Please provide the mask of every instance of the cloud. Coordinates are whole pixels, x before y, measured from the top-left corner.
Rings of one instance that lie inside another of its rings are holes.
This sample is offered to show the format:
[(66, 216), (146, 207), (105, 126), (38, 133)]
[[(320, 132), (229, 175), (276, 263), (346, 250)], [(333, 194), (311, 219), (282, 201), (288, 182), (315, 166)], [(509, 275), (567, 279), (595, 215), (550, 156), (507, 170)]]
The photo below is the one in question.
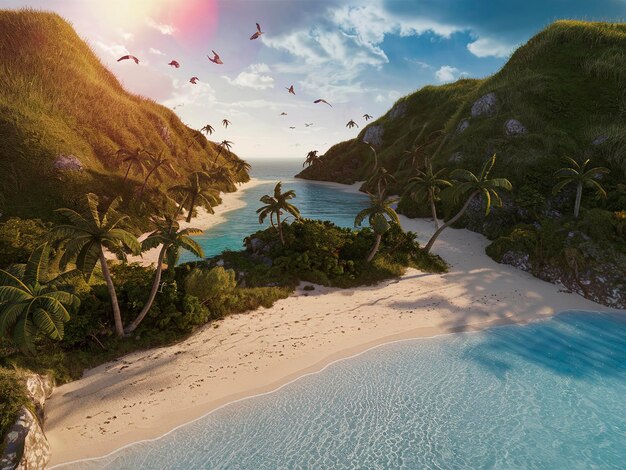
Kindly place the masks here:
[(128, 49), (124, 45), (118, 44), (107, 44), (101, 41), (95, 41), (96, 45), (101, 49), (113, 57), (117, 58), (123, 55), (129, 54)]
[(224, 76), (222, 77), (233, 85), (260, 90), (262, 90), (274, 87), (274, 80), (271, 76), (266, 75), (270, 70), (268, 65), (263, 63), (258, 64), (253, 64), (249, 66), (234, 79)]
[(509, 56), (515, 48), (515, 46), (503, 43), (495, 39), (486, 37), (482, 37), (471, 43), (467, 44), (467, 49), (474, 55), (480, 58), (490, 57), (505, 58)]
[(174, 80), (173, 83), (174, 91), (171, 97), (163, 101), (163, 105), (170, 107), (185, 105), (195, 107), (193, 106), (204, 108), (207, 102), (215, 102), (216, 98), (216, 93), (212, 86), (205, 82), (199, 82), (195, 85), (192, 85), (185, 81)]
[(381, 93), (377, 94), (375, 98), (375, 102), (379, 103), (388, 104), (392, 103), (398, 100), (402, 95), (401, 93), (395, 90), (392, 90), (386, 93)]
[(452, 66), (444, 65), (438, 69), (435, 73), (435, 77), (439, 82), (444, 83), (455, 81), (458, 78), (466, 74), (462, 72), (458, 69)]
[(151, 47), (149, 50), (150, 53), (156, 55), (163, 56), (167, 55), (165, 53), (157, 49)]
[(155, 29), (159, 31), (161, 34), (166, 35), (171, 35), (177, 30), (173, 26), (156, 22), (155, 20), (149, 17), (146, 20), (146, 24), (150, 27)]

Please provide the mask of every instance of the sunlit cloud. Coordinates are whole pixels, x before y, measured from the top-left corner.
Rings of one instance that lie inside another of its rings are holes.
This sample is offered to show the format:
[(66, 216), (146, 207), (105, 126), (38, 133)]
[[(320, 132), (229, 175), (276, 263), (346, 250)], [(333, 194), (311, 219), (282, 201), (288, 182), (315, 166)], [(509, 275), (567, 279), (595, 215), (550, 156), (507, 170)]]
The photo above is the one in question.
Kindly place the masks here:
[(171, 35), (177, 30), (174, 26), (166, 24), (159, 23), (157, 22), (153, 19), (149, 17), (146, 20), (146, 24), (150, 27), (155, 29), (159, 31), (161, 34), (166, 35)]
[(149, 52), (152, 54), (161, 56), (165, 56), (166, 54), (163, 52), (157, 49), (151, 47), (150, 49), (149, 47)]
[(272, 88), (274, 87), (274, 78), (266, 74), (270, 71), (268, 64), (260, 63), (262, 64), (253, 64), (247, 67), (247, 69), (243, 71), (234, 79), (232, 79), (227, 76), (223, 76), (224, 79), (230, 83), (237, 86), (250, 88), (258, 90), (262, 90)]
[(454, 67), (448, 65), (444, 65), (435, 72), (435, 76), (438, 82), (442, 83), (446, 83), (454, 81), (463, 76), (468, 75), (464, 72), (462, 72), (458, 69)]
[(483, 37), (467, 45), (467, 48), (471, 53), (480, 58), (491, 57), (506, 58), (512, 53), (515, 48), (515, 46), (501, 42), (492, 38)]

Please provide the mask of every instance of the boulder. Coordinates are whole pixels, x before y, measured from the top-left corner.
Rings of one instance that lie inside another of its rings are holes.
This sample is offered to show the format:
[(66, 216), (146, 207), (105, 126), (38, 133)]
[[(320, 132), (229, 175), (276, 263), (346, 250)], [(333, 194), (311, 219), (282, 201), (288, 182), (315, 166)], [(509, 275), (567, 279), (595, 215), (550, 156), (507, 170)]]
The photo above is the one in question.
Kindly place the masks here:
[(495, 114), (497, 106), (497, 97), (495, 93), (491, 92), (483, 96), (474, 102), (471, 108), (471, 117), (485, 116), (483, 115), (489, 116)]
[(505, 131), (508, 136), (520, 135), (521, 134), (526, 134), (527, 130), (525, 126), (519, 121), (515, 119), (508, 119), (505, 124)]
[(44, 406), (46, 399), (50, 397), (54, 388), (53, 380), (48, 376), (42, 376), (34, 374), (27, 377), (26, 382), (27, 393), (34, 404), (38, 415), (42, 421), (44, 417)]
[(11, 427), (7, 433), (4, 440), (4, 452), (0, 459), (0, 470), (18, 470), (45, 469), (50, 459), (50, 447), (39, 420), (35, 414), (26, 407), (22, 407), (15, 422)]
[(599, 135), (601, 136), (597, 136), (591, 143), (591, 145), (596, 146), (598, 146), (606, 142), (609, 138), (608, 136), (604, 135)]
[(457, 126), (456, 131), (456, 135), (461, 134), (469, 127), (470, 123), (468, 119), (462, 119)]
[(383, 130), (382, 126), (378, 125), (373, 125), (368, 127), (365, 132), (362, 139), (363, 141), (368, 143), (374, 147), (380, 147), (383, 141), (382, 139), (384, 130)]
[(67, 155), (59, 154), (55, 159), (53, 166), (54, 169), (58, 171), (83, 171), (83, 166), (80, 160), (76, 156), (72, 155)]
[(455, 152), (450, 156), (449, 161), (451, 163), (461, 163), (464, 157), (462, 152)]
[(400, 117), (404, 117), (407, 111), (407, 107), (406, 103), (402, 102), (394, 105), (390, 111), (389, 116), (391, 119), (395, 119)]

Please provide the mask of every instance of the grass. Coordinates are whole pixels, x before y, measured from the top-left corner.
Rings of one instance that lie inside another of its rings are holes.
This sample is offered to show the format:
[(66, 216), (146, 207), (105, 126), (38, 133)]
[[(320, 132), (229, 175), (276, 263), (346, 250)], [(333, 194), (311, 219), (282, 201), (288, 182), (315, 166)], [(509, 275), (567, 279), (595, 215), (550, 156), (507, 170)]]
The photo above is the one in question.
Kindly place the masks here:
[[(21, 408), (25, 406), (32, 408), (33, 404), (28, 398), (25, 381), (21, 372), (13, 368), (7, 369), (0, 367), (0, 438), (4, 437), (9, 428), (13, 425)], [(0, 455), (2, 455), (4, 443), (0, 440)]]
[[(427, 86), (399, 100), (394, 106), (403, 105), (407, 110), (405, 116), (393, 118), (389, 112), (363, 129), (358, 138), (332, 147), (322, 159), (322, 163), (305, 170), (300, 175), (307, 178), (336, 180), (346, 183), (366, 179), (372, 167), (362, 163), (371, 160), (371, 149), (359, 142), (370, 126), (383, 126), (383, 146), (378, 151), (380, 163), (391, 171), (397, 171), (405, 151), (422, 144), (426, 154), (432, 154), (446, 135), (447, 139), (434, 163), (436, 167), (462, 166), (476, 171), (486, 157), (498, 153), (497, 173), (508, 177), (518, 187), (529, 174), (538, 172), (551, 175), (564, 155), (576, 156), (589, 149), (592, 140), (601, 135), (610, 136), (609, 141), (595, 149), (594, 156), (607, 162), (621, 178), (626, 174), (626, 24), (557, 21), (516, 51), (505, 66), (493, 76), (479, 80), (462, 80), (442, 86)], [(491, 116), (470, 118), (470, 109), (475, 99), (494, 91), (498, 98), (497, 112)], [(513, 117), (527, 126), (528, 134), (511, 137), (505, 135), (504, 122)], [(458, 123), (468, 117), (471, 125), (463, 134), (454, 134)], [(458, 164), (449, 163), (449, 158), (456, 152), (461, 152), (465, 158)], [(401, 189), (406, 181), (401, 178), (396, 189)], [(350, 172), (340, 171), (344, 167), (355, 168)], [(444, 131), (439, 135), (432, 136), (435, 131)], [(426, 130), (417, 140), (423, 126)]]
[[(106, 69), (86, 43), (79, 38), (69, 23), (56, 14), (24, 9), (20, 10), (0, 10), (0, 135), (0, 174), (9, 176), (0, 181), (4, 214), (50, 219), (53, 208), (75, 205), (76, 197), (88, 191), (97, 191), (104, 195), (124, 194), (141, 184), (141, 176), (131, 173), (131, 183), (123, 189), (122, 181), (125, 170), (113, 156), (121, 146), (133, 150), (138, 147), (171, 158), (178, 173), (184, 175), (200, 169), (201, 163), (214, 160), (217, 147), (197, 131), (186, 127), (172, 111), (151, 100), (126, 92), (110, 71)], [(52, 166), (58, 154), (74, 155), (82, 161), (85, 171), (57, 173)], [(149, 203), (162, 209), (165, 198), (156, 191)], [(176, 178), (175, 174), (164, 174), (159, 186), (170, 186)], [(220, 157), (221, 162), (233, 159), (233, 154), (224, 151)]]

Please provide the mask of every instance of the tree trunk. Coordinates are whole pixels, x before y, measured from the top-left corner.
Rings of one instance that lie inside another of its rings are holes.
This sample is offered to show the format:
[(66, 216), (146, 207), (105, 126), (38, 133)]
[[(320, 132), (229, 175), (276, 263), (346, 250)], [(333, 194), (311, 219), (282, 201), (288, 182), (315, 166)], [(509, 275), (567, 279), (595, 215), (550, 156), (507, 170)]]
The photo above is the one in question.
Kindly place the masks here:
[(579, 182), (577, 188), (575, 204), (574, 211), (574, 217), (578, 219), (580, 207), (582, 194), (583, 187), (582, 183)]
[(285, 243), (283, 235), (281, 222), (280, 217), (280, 209), (277, 213), (277, 225), (279, 233), (280, 240), (282, 245), (283, 245), (284, 247)]
[(439, 222), (437, 216), (434, 194), (432, 190), (429, 190), (429, 196), (431, 208), (431, 211), (435, 226), (436, 229), (439, 229)]
[(127, 334), (133, 332), (138, 326), (150, 310), (156, 296), (161, 280), (163, 260), (168, 247), (167, 245), (163, 245), (160, 251), (157, 263), (155, 277), (149, 296), (144, 306), (141, 311), (129, 326), (124, 330)]
[(382, 236), (381, 234), (376, 234), (376, 238), (375, 243), (367, 258), (366, 262), (371, 262), (378, 250), (381, 242)]
[(128, 167), (127, 172), (126, 170), (125, 176), (123, 181), (123, 185), (125, 185), (128, 176), (132, 166), (132, 162), (131, 162)]
[(144, 180), (144, 182), (141, 188), (138, 198), (140, 201), (142, 198), (148, 181), (150, 177), (156, 169), (158, 167), (156, 167), (149, 171)]
[(191, 222), (193, 211), (194, 209), (196, 196), (194, 194), (191, 199), (191, 201), (188, 215), (186, 219), (186, 222), (189, 223)]
[(429, 253), (434, 243), (443, 230), (456, 222), (465, 212), (469, 206), (470, 202), (478, 195), (480, 194), (480, 191), (474, 191), (469, 197), (464, 205), (457, 214), (435, 231), (431, 238), (428, 242), (424, 249), (425, 253)]
[(217, 162), (222, 150), (222, 147), (219, 147), (219, 149), (215, 159), (213, 162), (212, 166), (216, 166)]
[(119, 336), (124, 336), (124, 330), (116, 292), (107, 263), (102, 245), (100, 248), (100, 260), (103, 276), (106, 282), (110, 297), (112, 306), (116, 335)]

